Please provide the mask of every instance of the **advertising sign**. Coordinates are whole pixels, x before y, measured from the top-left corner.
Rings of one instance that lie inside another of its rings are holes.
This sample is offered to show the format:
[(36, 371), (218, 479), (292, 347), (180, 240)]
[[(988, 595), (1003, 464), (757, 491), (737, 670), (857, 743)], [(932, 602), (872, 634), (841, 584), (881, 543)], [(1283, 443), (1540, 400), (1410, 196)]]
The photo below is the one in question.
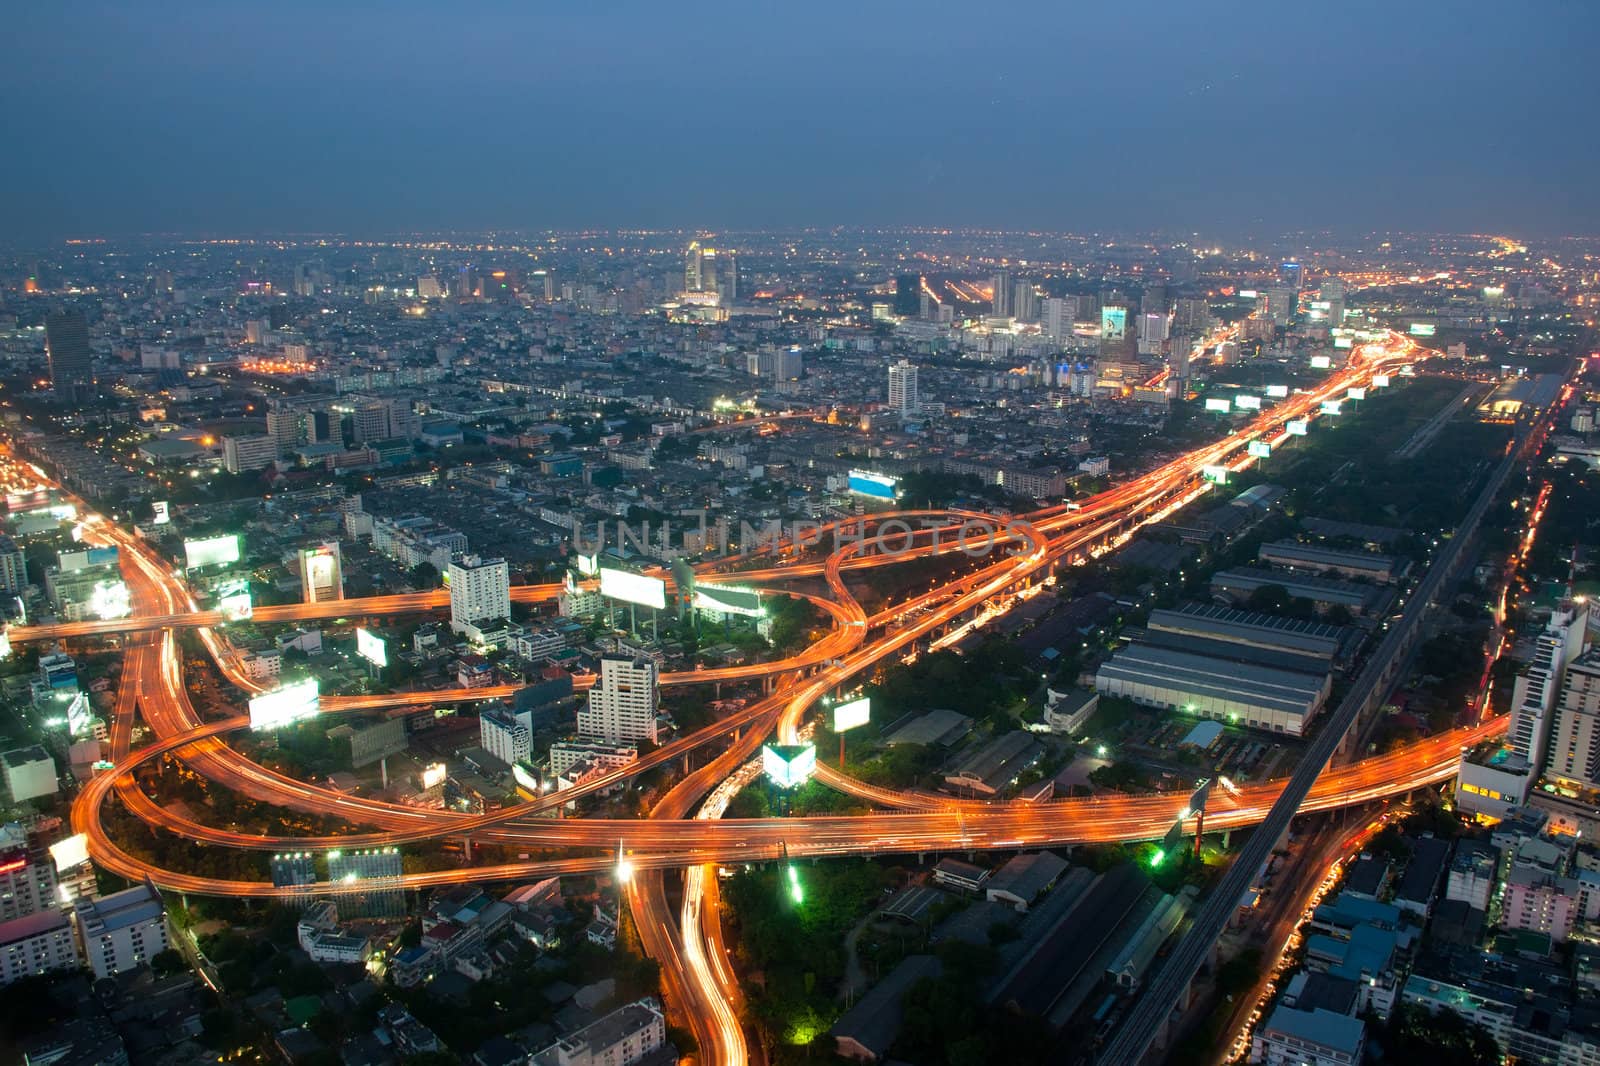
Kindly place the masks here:
[(94, 722), (87, 692), (79, 692), (72, 700), (67, 709), (67, 722), (70, 737), (79, 738), (89, 735), (92, 731)]
[(1387, 374), (1375, 374), (1372, 379), (1372, 386), (1378, 388), (1385, 388), (1390, 386), (1391, 382), (1391, 377)]
[(1342, 405), (1342, 401), (1334, 400), (1321, 401), (1320, 410), (1323, 415), (1335, 416), (1341, 414)]
[(1408, 328), (1408, 332), (1411, 336), (1418, 337), (1433, 337), (1436, 332), (1436, 326), (1431, 323), (1422, 323), (1411, 323)]
[(1362, 387), (1351, 387), (1347, 393), (1347, 399), (1354, 401), (1358, 401), (1366, 398), (1366, 389)]
[(896, 499), (898, 478), (863, 470), (851, 470), (848, 474), (848, 489), (853, 494), (888, 500)]
[(599, 569), (598, 554), (592, 554), (578, 553), (576, 557), (576, 568), (578, 573), (585, 577), (592, 577), (597, 576)]
[(225, 580), (216, 584), (217, 608), (228, 622), (248, 620), (253, 615), (253, 606), (248, 578), (239, 577)]
[(1308, 425), (1307, 420), (1302, 419), (1288, 421), (1285, 426), (1286, 432), (1292, 436), (1303, 436), (1307, 435)]
[(1266, 458), (1270, 457), (1272, 450), (1270, 443), (1266, 441), (1256, 440), (1248, 442), (1247, 449), (1248, 455), (1255, 458)]
[(841, 733), (867, 724), (870, 719), (870, 697), (865, 697), (834, 705), (832, 729), (835, 733)]
[(661, 579), (621, 570), (602, 567), (599, 572), (601, 594), (610, 599), (664, 611), (666, 605), (665, 582)]
[(1207, 465), (1202, 468), (1201, 474), (1204, 479), (1215, 484), (1227, 484), (1230, 471), (1226, 465)]
[(759, 594), (756, 590), (708, 585), (697, 585), (694, 592), (693, 605), (696, 609), (712, 613), (721, 613), (747, 617), (761, 617), (764, 613)]
[(111, 620), (126, 617), (131, 614), (131, 596), (127, 585), (122, 580), (96, 581), (91, 591), (88, 607), (90, 613), (101, 620)]
[(1126, 327), (1127, 309), (1122, 307), (1109, 306), (1102, 308), (1101, 319), (1101, 340), (1118, 341), (1126, 338)]
[(248, 704), (251, 729), (260, 731), (276, 729), (317, 716), (319, 708), (319, 688), (317, 680), (313, 678), (285, 686), (251, 699)]
[(1232, 409), (1230, 401), (1226, 398), (1208, 398), (1205, 402), (1205, 410), (1208, 412), (1225, 413), (1229, 413)]
[(1233, 402), (1235, 407), (1240, 410), (1261, 410), (1261, 398), (1255, 395), (1239, 394), (1234, 397)]
[(184, 542), (186, 569), (196, 569), (205, 566), (236, 562), (240, 559), (239, 540), (235, 533), (195, 540), (188, 540)]
[(152, 504), (153, 510), (153, 524), (160, 525), (170, 523), (170, 513), (168, 501), (157, 501)]
[(1276, 384), (1266, 386), (1265, 393), (1268, 398), (1279, 399), (1285, 398), (1289, 395), (1288, 385)]
[(380, 668), (387, 667), (387, 646), (385, 640), (373, 634), (365, 628), (357, 628), (355, 632), (357, 655)]
[(776, 745), (768, 744), (762, 750), (764, 772), (780, 787), (786, 789), (794, 788), (809, 780), (816, 768), (816, 750), (814, 744), (798, 745)]
[(1326, 355), (1315, 355), (1310, 358), (1310, 368), (1324, 370), (1330, 369), (1332, 364), (1331, 357)]
[(57, 872), (62, 873), (72, 869), (89, 860), (87, 835), (80, 833), (50, 845), (49, 850)]
[[(447, 775), (446, 763), (441, 762), (435, 762), (424, 767), (421, 774), (421, 783), (424, 791), (442, 785), (446, 779)], [(520, 764), (513, 767), (514, 774)]]

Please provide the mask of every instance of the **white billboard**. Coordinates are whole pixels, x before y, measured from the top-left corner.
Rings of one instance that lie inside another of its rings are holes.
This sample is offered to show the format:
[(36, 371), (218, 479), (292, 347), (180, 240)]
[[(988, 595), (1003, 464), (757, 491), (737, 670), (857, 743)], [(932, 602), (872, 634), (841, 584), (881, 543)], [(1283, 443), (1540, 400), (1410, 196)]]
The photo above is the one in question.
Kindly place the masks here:
[(816, 768), (816, 750), (814, 745), (765, 745), (762, 751), (764, 772), (780, 787), (787, 789), (803, 784), (810, 779)]
[(387, 645), (384, 639), (373, 634), (365, 628), (357, 628), (355, 632), (357, 654), (379, 668), (387, 667)]
[(586, 577), (594, 577), (600, 572), (598, 553), (587, 554), (579, 552), (576, 556), (576, 569), (579, 574)]
[(66, 715), (69, 735), (75, 739), (88, 736), (93, 732), (94, 720), (88, 694), (80, 691), (74, 697), (68, 707)]
[(1207, 412), (1228, 413), (1232, 410), (1232, 406), (1230, 402), (1227, 398), (1208, 398), (1205, 402), (1205, 409)]
[(1306, 419), (1298, 419), (1286, 422), (1285, 429), (1287, 434), (1295, 436), (1307, 436), (1308, 424)]
[(1217, 484), (1227, 484), (1230, 472), (1229, 468), (1224, 465), (1207, 465), (1202, 467), (1201, 474), (1204, 480)]
[(122, 580), (97, 581), (92, 588), (88, 605), (89, 612), (99, 619), (110, 620), (127, 617), (132, 611), (130, 590)]
[(599, 572), (601, 594), (610, 599), (664, 611), (666, 605), (665, 582), (661, 579), (625, 571), (602, 567)]
[(1351, 387), (1347, 393), (1347, 398), (1353, 401), (1359, 401), (1366, 399), (1366, 389), (1363, 387)]
[(1321, 402), (1320, 411), (1323, 415), (1334, 416), (1341, 414), (1342, 405), (1342, 401), (1336, 400), (1327, 400)]
[(253, 606), (248, 578), (231, 578), (216, 585), (215, 589), (217, 596), (217, 608), (222, 614), (225, 620), (232, 622), (246, 620), (252, 617)]
[(1268, 398), (1279, 399), (1286, 398), (1289, 393), (1288, 386), (1281, 384), (1266, 385), (1265, 393)]
[(765, 612), (760, 600), (760, 594), (756, 590), (712, 585), (697, 585), (694, 590), (693, 605), (697, 610), (748, 617), (761, 617)]
[(832, 730), (837, 734), (868, 724), (870, 717), (870, 696), (837, 704), (833, 709), (833, 717)]
[(1327, 370), (1331, 368), (1332, 362), (1331, 357), (1326, 355), (1316, 355), (1311, 357), (1310, 362), (1310, 368), (1315, 369)]
[(196, 540), (188, 540), (184, 542), (184, 547), (187, 569), (194, 569), (210, 565), (236, 562), (240, 559), (239, 540), (235, 533)]
[(424, 767), (421, 774), (421, 783), (424, 791), (441, 785), (445, 782), (447, 775), (446, 763), (441, 762), (435, 762)]
[(1382, 388), (1390, 387), (1391, 382), (1391, 378), (1389, 374), (1375, 374), (1372, 379), (1371, 383), (1373, 387)]
[(1240, 410), (1260, 410), (1261, 406), (1261, 398), (1255, 395), (1239, 394), (1234, 397), (1233, 403), (1235, 407)]
[(319, 682), (313, 678), (285, 686), (252, 699), (248, 703), (251, 728), (259, 731), (277, 729), (316, 716), (319, 709)]
[(160, 525), (170, 523), (170, 513), (168, 501), (157, 501), (152, 504), (153, 510), (153, 524)]
[(1261, 440), (1253, 440), (1248, 443), (1247, 448), (1248, 455), (1254, 458), (1266, 458), (1270, 457), (1272, 450), (1269, 442)]
[(49, 850), (57, 872), (63, 873), (76, 867), (89, 860), (88, 841), (86, 834), (79, 833), (50, 845)]

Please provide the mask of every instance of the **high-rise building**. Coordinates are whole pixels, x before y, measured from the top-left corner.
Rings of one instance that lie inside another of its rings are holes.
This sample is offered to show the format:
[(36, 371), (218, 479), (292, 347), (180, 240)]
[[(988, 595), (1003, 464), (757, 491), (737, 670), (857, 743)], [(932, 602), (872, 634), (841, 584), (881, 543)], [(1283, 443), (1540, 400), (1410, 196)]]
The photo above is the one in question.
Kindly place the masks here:
[(531, 752), (531, 712), (515, 712), (508, 708), (496, 707), (480, 711), (480, 745), (491, 755), (510, 766), (527, 760)]
[(272, 465), (278, 457), (278, 444), (273, 436), (265, 434), (252, 434), (241, 436), (227, 436), (223, 438), (225, 469), (230, 473), (237, 474), (245, 472), (259, 470)]
[(1347, 286), (1343, 280), (1335, 277), (1328, 277), (1320, 281), (1318, 294), (1320, 299), (1328, 304), (1327, 315), (1330, 326), (1340, 326), (1343, 322), (1346, 304)]
[(23, 978), (77, 969), (80, 963), (70, 922), (62, 911), (51, 909), (0, 923), (0, 986), (8, 985)]
[(55, 866), (48, 850), (36, 834), (30, 834), (21, 823), (9, 823), (0, 827), (0, 922), (5, 922), (57, 907)]
[(464, 627), (481, 621), (510, 618), (509, 569), (505, 559), (484, 559), (475, 555), (468, 555), (450, 564), (448, 570), (452, 628), (459, 632)]
[(28, 584), (24, 553), (10, 536), (0, 534), (0, 591), (14, 594), (19, 592)]
[(903, 317), (915, 317), (921, 314), (923, 277), (919, 274), (900, 274), (895, 277), (895, 289), (894, 310), (896, 315)]
[(1031, 282), (1020, 281), (1013, 284), (1011, 310), (1012, 316), (1020, 322), (1035, 322), (1039, 318), (1037, 290)]
[(1280, 265), (1279, 274), (1280, 285), (1291, 290), (1296, 296), (1303, 290), (1303, 266), (1298, 261), (1285, 261)]
[(1568, 784), (1587, 789), (1600, 788), (1600, 648), (1590, 648), (1568, 665), (1559, 693), (1550, 747), (1547, 775), (1561, 784)]
[(1536, 775), (1541, 774), (1546, 766), (1554, 711), (1568, 665), (1582, 652), (1589, 607), (1568, 600), (1553, 613), (1545, 630), (1535, 639), (1533, 655), (1528, 665), (1514, 681), (1508, 737), (1512, 751), (1526, 759)]
[(1168, 308), (1168, 291), (1165, 285), (1155, 284), (1147, 286), (1142, 292), (1140, 309), (1142, 315), (1157, 314), (1166, 315)]
[(645, 738), (654, 743), (657, 739), (658, 675), (656, 664), (651, 659), (612, 653), (602, 658), (599, 680), (589, 693), (587, 706), (578, 713), (577, 725), (580, 736), (614, 742), (636, 741)]
[(703, 255), (699, 241), (691, 241), (686, 251), (685, 258), (683, 292), (700, 292), (704, 290), (703, 265)]
[(99, 899), (79, 899), (73, 911), (81, 953), (98, 979), (113, 976), (148, 963), (153, 957), (169, 947), (163, 902), (153, 886), (148, 882)]
[(341, 555), (338, 542), (325, 542), (314, 548), (300, 549), (299, 558), (303, 603), (315, 603), (343, 599)]
[(1009, 271), (999, 271), (991, 277), (992, 299), (992, 315), (999, 317), (1004, 317), (1012, 315), (1013, 284), (1011, 275)]
[(902, 359), (888, 367), (888, 406), (903, 414), (910, 414), (919, 410), (918, 367), (907, 360)]
[(45, 325), (46, 343), (53, 392), (60, 400), (77, 401), (92, 395), (95, 388), (87, 321), (82, 312), (75, 310), (67, 310), (48, 315)]
[(1078, 310), (1078, 301), (1075, 296), (1046, 298), (1043, 302), (1042, 321), (1042, 330), (1045, 336), (1055, 341), (1063, 341), (1071, 337)]

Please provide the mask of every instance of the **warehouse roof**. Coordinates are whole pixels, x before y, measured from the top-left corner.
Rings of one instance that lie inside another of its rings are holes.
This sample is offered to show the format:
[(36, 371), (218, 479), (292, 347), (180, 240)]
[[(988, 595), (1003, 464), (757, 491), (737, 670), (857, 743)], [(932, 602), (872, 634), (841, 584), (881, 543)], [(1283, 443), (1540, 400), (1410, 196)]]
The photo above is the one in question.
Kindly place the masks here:
[(1243, 669), (1236, 663), (1146, 643), (1136, 643), (1120, 651), (1098, 669), (1097, 686), (1102, 678), (1154, 685), (1194, 696), (1222, 699), (1284, 713), (1310, 715), (1324, 695), (1327, 677), (1255, 665)]
[(1220, 605), (1191, 602), (1174, 609), (1157, 609), (1152, 611), (1147, 626), (1151, 629), (1184, 632), (1224, 640), (1271, 644), (1285, 649), (1333, 657), (1343, 639), (1344, 627), (1311, 620), (1290, 618), (1236, 609)]

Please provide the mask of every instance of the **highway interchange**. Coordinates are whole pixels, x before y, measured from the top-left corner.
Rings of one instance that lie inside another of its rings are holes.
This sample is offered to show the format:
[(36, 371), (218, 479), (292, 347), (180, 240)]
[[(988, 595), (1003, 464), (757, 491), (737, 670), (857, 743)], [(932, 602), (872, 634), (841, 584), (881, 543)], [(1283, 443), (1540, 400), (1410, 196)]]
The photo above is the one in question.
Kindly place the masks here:
[[(128, 619), (11, 629), (12, 643), (117, 635), (126, 641), (112, 732), (112, 768), (89, 781), (73, 802), (72, 821), (97, 864), (114, 873), (186, 893), (262, 898), (300, 896), (304, 890), (153, 868), (116, 844), (101, 820), (104, 803), (112, 793), (140, 820), (203, 844), (260, 850), (315, 849), (454, 838), (575, 852), (567, 856), (403, 875), (395, 887), (411, 888), (578, 873), (619, 873), (644, 948), (660, 962), (670, 1010), (694, 1031), (702, 1062), (741, 1063), (750, 1057), (736, 1008), (739, 994), (717, 921), (715, 864), (823, 856), (1016, 848), (1161, 838), (1183, 802), (1173, 795), (1123, 795), (1038, 803), (968, 801), (876, 788), (819, 764), (816, 778), (875, 807), (871, 815), (733, 820), (719, 817), (767, 740), (795, 741), (823, 697), (1012, 591), (1048, 578), (1055, 568), (1115, 548), (1142, 524), (1158, 520), (1208, 491), (1201, 468), (1221, 464), (1243, 469), (1250, 440), (1284, 443), (1289, 420), (1317, 418), (1321, 405), (1427, 354), (1407, 338), (1392, 333), (1386, 341), (1356, 348), (1346, 366), (1309, 391), (1293, 393), (1224, 438), (1071, 507), (1055, 506), (1011, 521), (991, 554), (957, 577), (870, 616), (846, 588), (845, 572), (957, 551), (962, 524), (997, 522), (992, 516), (950, 511), (888, 512), (871, 517), (923, 523), (900, 550), (883, 550), (889, 537), (848, 539), (820, 560), (793, 543), (776, 547), (774, 565), (751, 569), (748, 560), (715, 560), (699, 567), (698, 581), (728, 581), (803, 594), (824, 611), (832, 626), (812, 647), (784, 661), (662, 675), (663, 686), (764, 679), (771, 694), (620, 769), (575, 789), (483, 815), (417, 809), (344, 794), (292, 779), (250, 761), (226, 743), (229, 734), (249, 727), (247, 715), (205, 723), (188, 700), (176, 631), (193, 628), (226, 678), (247, 692), (258, 692), (218, 633), (220, 614), (198, 610), (179, 576), (136, 535), (90, 516), (85, 539), (118, 546), (135, 611)], [(1288, 814), (1367, 802), (1449, 778), (1461, 748), (1504, 728), (1499, 720), (1434, 736), (1386, 755), (1326, 770), (1327, 759), (1349, 723), (1340, 706), (1293, 777), (1214, 796), (1206, 827), (1215, 831), (1261, 823), (1288, 789)], [(330, 817), (367, 831), (326, 837), (251, 836), (197, 823), (155, 802), (132, 774), (137, 767), (171, 752), (215, 785), (282, 807)], [(673, 786), (645, 820), (547, 817), (555, 807), (715, 743), (716, 754)], [(432, 592), (257, 609), (256, 621), (285, 623), (433, 611), (448, 606), (445, 593)], [(514, 690), (504, 687), (322, 699), (323, 716), (496, 698)], [(519, 602), (550, 603), (560, 585), (514, 587)], [(678, 912), (668, 906), (664, 870), (686, 870)], [(155, 739), (135, 749), (135, 719), (141, 717)], [(798, 579), (825, 584), (825, 596), (793, 588)], [(1231, 880), (1213, 895), (1224, 908)], [(1272, 831), (1256, 835), (1269, 848)]]

